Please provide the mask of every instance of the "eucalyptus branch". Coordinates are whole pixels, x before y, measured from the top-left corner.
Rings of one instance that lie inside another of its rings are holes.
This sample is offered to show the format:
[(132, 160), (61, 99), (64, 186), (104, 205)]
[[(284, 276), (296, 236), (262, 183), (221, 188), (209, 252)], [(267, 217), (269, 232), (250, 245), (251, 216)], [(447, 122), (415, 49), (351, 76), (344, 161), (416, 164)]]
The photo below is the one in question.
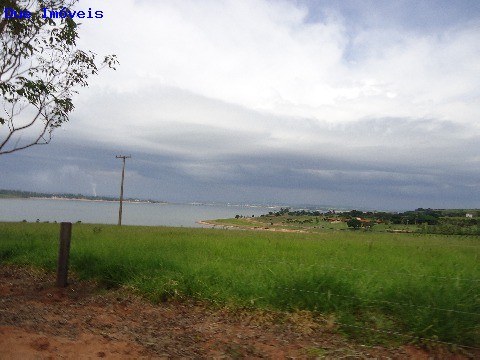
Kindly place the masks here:
[[(0, 9), (7, 7), (31, 10), (32, 16), (29, 20), (15, 18), (0, 20), (0, 100), (3, 104), (6, 118), (0, 117), (0, 155), (28, 148), (34, 145), (49, 143), (52, 138), (53, 131), (69, 120), (69, 115), (74, 109), (72, 97), (77, 92), (76, 87), (88, 87), (88, 78), (106, 67), (115, 69), (118, 62), (114, 54), (107, 56), (99, 63), (95, 53), (78, 49), (76, 43), (78, 36), (78, 25), (74, 20), (67, 18), (56, 21), (41, 16), (41, 8), (70, 8), (78, 0), (4, 0)], [(25, 144), (20, 144), (19, 140), (29, 128), (39, 131)], [(24, 121), (25, 111), (29, 107), (37, 108), (28, 121)], [(42, 127), (33, 126), (39, 121), (43, 122)], [(15, 136), (17, 141), (12, 147), (11, 142)], [(16, 119), (22, 117), (20, 125)], [(2, 128), (7, 129), (6, 133), (1, 132)]]

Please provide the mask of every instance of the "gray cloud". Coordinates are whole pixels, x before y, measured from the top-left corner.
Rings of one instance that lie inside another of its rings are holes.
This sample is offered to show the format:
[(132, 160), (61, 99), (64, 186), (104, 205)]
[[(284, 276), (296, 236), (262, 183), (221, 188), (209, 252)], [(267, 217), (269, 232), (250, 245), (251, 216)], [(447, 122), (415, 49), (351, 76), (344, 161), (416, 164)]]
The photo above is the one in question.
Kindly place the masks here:
[[(314, 203), (385, 209), (401, 209), (419, 207), (478, 207), (480, 168), (480, 135), (478, 98), (480, 93), (478, 25), (480, 17), (476, 2), (439, 2), (439, 9), (426, 2), (404, 2), (381, 4), (369, 2), (276, 2), (249, 0), (244, 2), (146, 1), (121, 0), (104, 4), (105, 19), (84, 24), (80, 44), (101, 54), (116, 52), (122, 64), (117, 72), (104, 73), (92, 81), (90, 88), (81, 90), (71, 122), (57, 131), (51, 145), (1, 157), (0, 187), (45, 191), (113, 195), (118, 193), (120, 164), (114, 155), (122, 153), (134, 156), (127, 162), (126, 195), (173, 201), (231, 201), (277, 203)], [(123, 20), (130, 19), (128, 28)]]
[[(128, 196), (147, 197), (172, 201), (214, 200), (219, 201), (318, 203), (382, 209), (394, 209), (427, 206), (475, 206), (475, 199), (480, 189), (475, 181), (478, 177), (478, 170), (471, 167), (447, 162), (438, 167), (433, 164), (429, 167), (417, 163), (416, 158), (400, 163), (392, 163), (386, 149), (377, 155), (376, 162), (364, 155), (358, 158), (325, 150), (307, 154), (303, 151), (280, 151), (266, 147), (256, 154), (227, 151), (223, 154), (202, 158), (193, 153), (189, 155), (146, 153), (127, 146), (126, 150), (134, 156), (127, 164), (126, 191)], [(99, 194), (114, 195), (118, 192), (120, 164), (114, 157), (117, 149), (107, 146), (99, 147), (92, 143), (75, 145), (58, 139), (55, 143), (34, 152), (27, 151), (5, 159), (4, 166), (8, 175), (2, 178), (2, 185), (11, 188), (18, 186), (39, 191), (58, 191), (91, 193), (95, 190)], [(473, 149), (476, 142), (472, 141), (464, 152), (466, 157)], [(478, 152), (470, 154), (472, 159), (478, 158)]]

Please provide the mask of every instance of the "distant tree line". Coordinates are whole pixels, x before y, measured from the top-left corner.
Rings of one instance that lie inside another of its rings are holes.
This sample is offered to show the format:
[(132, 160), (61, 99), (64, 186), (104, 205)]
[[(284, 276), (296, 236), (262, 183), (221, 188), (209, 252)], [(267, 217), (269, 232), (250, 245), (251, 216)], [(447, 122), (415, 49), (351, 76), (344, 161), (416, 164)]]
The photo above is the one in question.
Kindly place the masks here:
[(117, 198), (105, 196), (92, 196), (79, 194), (63, 193), (56, 194), (48, 193), (37, 192), (14, 190), (0, 190), (0, 196), (4, 197), (17, 198), (54, 198), (75, 199), (96, 200), (115, 201), (119, 199)]
[(286, 207), (287, 208), (279, 208), (281, 209), (276, 212), (274, 212), (270, 211), (267, 215), (260, 215), (263, 216), (281, 216), (285, 215), (294, 216), (321, 216), (324, 214), (323, 213), (317, 210), (314, 211), (310, 210), (306, 210), (304, 209), (291, 211), (290, 208)]
[[(46, 198), (51, 199), (55, 198), (70, 199), (91, 200), (114, 201), (118, 201), (118, 197), (104, 196), (92, 196), (80, 194), (62, 193), (55, 194), (49, 193), (36, 192), (15, 190), (8, 190), (0, 189), (0, 197), (5, 198)], [(159, 201), (151, 200), (140, 200), (132, 198), (128, 198), (124, 200), (133, 202), (138, 201), (144, 201), (154, 203), (159, 203)]]
[[(426, 233), (451, 234), (480, 235), (480, 210), (456, 209), (443, 209), (419, 208), (412, 211), (398, 212), (378, 212), (354, 210), (337, 212), (339, 211), (331, 210), (325, 212), (321, 212), (317, 210), (292, 210), (288, 207), (282, 208), (278, 211), (269, 213), (261, 216), (278, 217), (282, 216), (301, 217), (322, 217), (323, 220), (330, 221), (337, 219), (346, 222), (348, 227), (354, 229), (364, 228), (368, 229), (379, 223), (390, 225), (416, 225), (415, 231)], [(290, 222), (314, 222), (307, 220), (297, 221), (294, 219), (286, 219)], [(466, 214), (470, 214), (468, 218)]]

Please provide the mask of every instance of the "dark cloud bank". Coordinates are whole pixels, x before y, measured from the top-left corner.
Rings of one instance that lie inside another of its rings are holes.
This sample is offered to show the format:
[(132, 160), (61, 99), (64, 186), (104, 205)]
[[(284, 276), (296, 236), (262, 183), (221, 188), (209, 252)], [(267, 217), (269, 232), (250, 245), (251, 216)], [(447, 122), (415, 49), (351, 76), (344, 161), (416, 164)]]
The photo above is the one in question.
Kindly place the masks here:
[[(228, 142), (234, 140), (235, 134), (221, 136), (213, 129), (198, 127), (195, 132), (200, 133), (201, 141), (195, 138), (195, 134), (182, 134), (184, 153), (176, 151), (181, 130), (167, 138), (158, 139), (165, 145), (162, 154), (155, 151), (139, 151), (133, 146), (116, 147), (84, 140), (67, 141), (59, 134), (50, 145), (34, 148), (0, 158), (2, 173), (0, 184), (2, 188), (50, 192), (64, 192), (106, 195), (117, 195), (119, 186), (121, 162), (114, 158), (116, 154), (125, 153), (133, 155), (127, 163), (126, 184), (126, 196), (179, 202), (206, 201), (278, 204), (313, 204), (384, 210), (400, 210), (421, 207), (447, 208), (452, 207), (477, 208), (480, 193), (478, 161), (478, 137), (466, 137), (460, 125), (428, 120), (414, 121), (410, 119), (366, 119), (348, 127), (318, 129), (326, 140), (313, 147), (298, 143), (296, 148), (280, 150), (266, 146), (260, 150), (228, 151)], [(352, 146), (348, 143), (363, 137), (384, 137), (371, 148), (365, 138)], [(333, 145), (327, 141), (332, 135), (337, 139)], [(446, 133), (450, 134), (448, 141), (442, 139)], [(343, 147), (338, 140), (340, 136), (345, 142)], [(401, 136), (407, 137), (406, 141), (397, 141)], [(418, 141), (423, 135), (426, 143)]]

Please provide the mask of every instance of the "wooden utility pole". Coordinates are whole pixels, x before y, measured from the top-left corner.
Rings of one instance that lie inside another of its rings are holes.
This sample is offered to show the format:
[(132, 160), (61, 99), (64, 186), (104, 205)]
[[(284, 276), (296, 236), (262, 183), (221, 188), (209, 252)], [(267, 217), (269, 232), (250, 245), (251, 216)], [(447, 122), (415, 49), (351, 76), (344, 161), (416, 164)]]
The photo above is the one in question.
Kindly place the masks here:
[(122, 211), (123, 197), (124, 181), (125, 165), (125, 161), (127, 158), (131, 158), (131, 156), (127, 156), (117, 155), (116, 158), (120, 158), (123, 159), (122, 176), (121, 181), (120, 200), (119, 212), (118, 225), (120, 226), (122, 222)]
[(57, 271), (57, 287), (66, 287), (68, 283), (68, 267), (70, 247), (72, 228), (72, 223), (68, 222), (62, 222), (60, 229), (60, 236), (59, 251)]

